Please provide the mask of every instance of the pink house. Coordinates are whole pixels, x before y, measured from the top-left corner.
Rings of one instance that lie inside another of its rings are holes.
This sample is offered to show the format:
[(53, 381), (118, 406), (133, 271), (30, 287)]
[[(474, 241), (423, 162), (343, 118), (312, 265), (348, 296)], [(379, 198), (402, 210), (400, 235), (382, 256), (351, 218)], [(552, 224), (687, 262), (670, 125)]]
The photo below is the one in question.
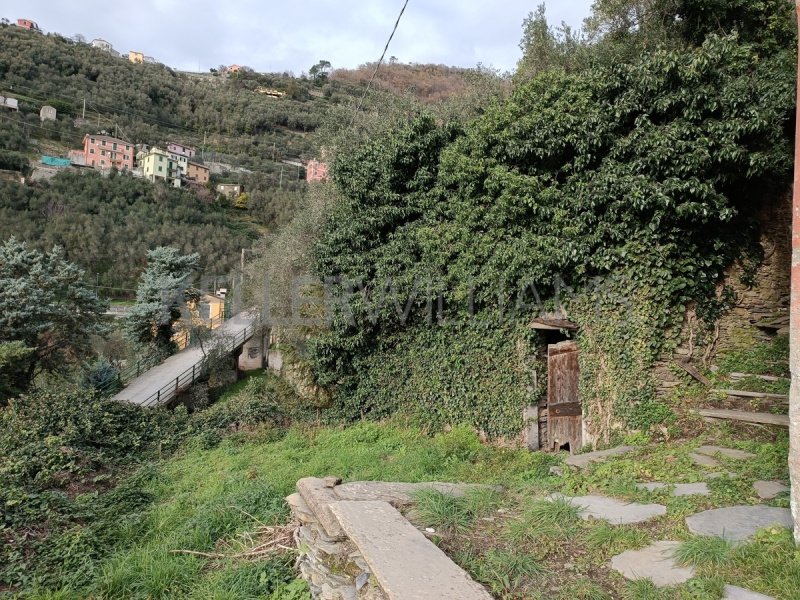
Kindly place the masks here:
[(308, 161), (306, 168), (306, 176), (307, 182), (318, 181), (327, 181), (328, 177), (328, 164), (315, 160)]
[(119, 170), (134, 170), (135, 150), (133, 143), (105, 135), (86, 135), (84, 139), (85, 165), (101, 169), (109, 169), (113, 167)]
[(16, 26), (24, 28), (33, 31), (39, 32), (41, 31), (37, 23), (33, 21), (28, 19), (21, 18), (17, 19)]
[(167, 143), (167, 151), (184, 156), (188, 158), (193, 158), (196, 154), (196, 148), (172, 142)]

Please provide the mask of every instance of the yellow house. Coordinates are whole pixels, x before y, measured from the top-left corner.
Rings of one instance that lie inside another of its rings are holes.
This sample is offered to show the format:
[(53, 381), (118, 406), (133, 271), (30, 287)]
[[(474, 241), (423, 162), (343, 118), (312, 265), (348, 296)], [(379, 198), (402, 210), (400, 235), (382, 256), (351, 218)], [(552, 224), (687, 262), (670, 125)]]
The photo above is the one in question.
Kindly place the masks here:
[(141, 158), (140, 163), (143, 176), (150, 181), (162, 180), (167, 182), (174, 187), (181, 187), (181, 180), (182, 170), (180, 164), (175, 160), (165, 151), (158, 148), (152, 148)]
[(145, 62), (145, 58), (144, 53), (135, 51), (129, 51), (128, 57), (130, 62), (136, 64), (142, 64)]
[(189, 319), (183, 319), (176, 324), (176, 329), (172, 339), (181, 351), (188, 346), (191, 341), (191, 331), (192, 327), (204, 326), (212, 330), (217, 328), (223, 323), (225, 314), (225, 300), (209, 294), (203, 294), (197, 302), (193, 301), (187, 301), (187, 306), (191, 320), (191, 324), (187, 322)]

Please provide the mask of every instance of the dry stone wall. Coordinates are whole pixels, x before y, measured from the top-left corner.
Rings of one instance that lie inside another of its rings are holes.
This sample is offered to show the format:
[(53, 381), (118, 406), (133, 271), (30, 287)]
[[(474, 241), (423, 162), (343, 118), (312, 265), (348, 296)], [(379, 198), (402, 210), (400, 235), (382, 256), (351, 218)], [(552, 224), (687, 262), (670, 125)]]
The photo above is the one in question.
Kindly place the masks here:
[[(775, 335), (784, 332), (782, 325), (784, 319), (788, 319), (791, 253), (791, 195), (787, 194), (764, 206), (758, 215), (760, 231), (760, 242), (764, 257), (752, 275), (752, 285), (743, 281), (744, 269), (740, 264), (730, 267), (719, 287), (720, 293), (725, 287), (733, 292), (734, 306), (720, 318), (711, 334), (701, 332), (694, 306), (688, 309), (682, 325), (681, 343), (672, 355), (664, 355), (655, 367), (654, 375), (658, 383), (658, 396), (666, 396), (680, 384), (685, 376), (678, 365), (681, 361), (688, 361), (695, 365), (713, 366), (715, 357), (721, 353), (760, 341), (767, 341)], [(764, 322), (772, 322), (777, 324), (770, 327), (763, 327)]]
[(298, 481), (297, 492), (286, 499), (299, 526), (295, 533), (295, 541), (298, 551), (297, 566), (316, 600), (427, 600), (431, 598), (457, 598), (461, 600), (491, 600), (488, 593), (402, 516), (398, 510), (413, 505), (415, 494), (424, 489), (435, 489), (445, 494), (460, 496), (474, 486), (468, 484), (422, 483), (353, 482), (342, 484), (338, 478), (329, 477), (325, 479), (307, 478)]

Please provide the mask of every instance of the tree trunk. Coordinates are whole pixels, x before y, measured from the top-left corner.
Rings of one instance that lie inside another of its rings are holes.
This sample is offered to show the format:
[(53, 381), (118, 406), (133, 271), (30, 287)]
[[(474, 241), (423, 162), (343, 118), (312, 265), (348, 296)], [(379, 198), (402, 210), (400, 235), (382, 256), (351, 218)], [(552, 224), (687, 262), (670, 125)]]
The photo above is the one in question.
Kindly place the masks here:
[[(796, 544), (800, 544), (800, 160), (800, 103), (796, 99), (797, 113), (795, 139), (794, 182), (793, 186), (791, 283), (790, 362), (791, 379), (790, 398), (790, 430), (789, 468), (791, 483), (791, 507), (794, 523), (794, 536)], [(796, 7), (798, 26), (798, 73), (800, 73), (800, 0), (796, 0)], [(797, 99), (800, 99), (800, 77), (797, 79)]]

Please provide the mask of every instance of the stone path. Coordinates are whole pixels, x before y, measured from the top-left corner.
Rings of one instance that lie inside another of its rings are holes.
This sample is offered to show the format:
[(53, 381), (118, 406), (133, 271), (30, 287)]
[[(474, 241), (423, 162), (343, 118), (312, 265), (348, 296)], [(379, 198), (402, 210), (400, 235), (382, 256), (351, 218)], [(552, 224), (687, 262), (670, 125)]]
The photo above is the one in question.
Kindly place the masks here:
[(573, 455), (565, 460), (565, 464), (580, 469), (584, 469), (589, 466), (592, 462), (600, 462), (610, 457), (622, 455), (637, 449), (633, 446), (621, 446), (616, 448), (588, 453)]
[(774, 526), (792, 527), (791, 513), (789, 509), (771, 507), (760, 505), (754, 506), (738, 506), (708, 510), (685, 518), (687, 526), (693, 534), (707, 536), (715, 536), (732, 541), (741, 541), (750, 537), (763, 527)]
[(661, 587), (681, 584), (693, 577), (695, 571), (690, 567), (683, 567), (677, 564), (672, 555), (676, 549), (680, 546), (680, 542), (672, 541), (658, 541), (643, 549), (627, 551), (615, 556), (611, 560), (611, 567), (629, 580), (644, 579), (650, 579), (657, 586)]
[(761, 499), (765, 499), (767, 500), (772, 499), (782, 493), (788, 492), (790, 488), (781, 482), (775, 481), (755, 481), (753, 486), (757, 494)]
[(650, 483), (641, 483), (637, 484), (638, 488), (650, 491), (654, 491), (666, 488), (671, 488), (670, 493), (674, 496), (681, 496), (698, 495), (707, 496), (711, 493), (706, 482), (677, 484), (673, 484), (658, 482), (652, 482)]
[(695, 464), (699, 466), (714, 467), (718, 466), (722, 463), (715, 457), (718, 455), (728, 459), (741, 460), (748, 458), (755, 458), (754, 454), (736, 449), (733, 449), (710, 445), (704, 445), (697, 448), (695, 452), (688, 454)]
[(724, 589), (724, 595), (722, 600), (775, 600), (773, 597), (758, 593), (739, 587), (730, 585), (726, 585)]
[(581, 516), (585, 521), (591, 518), (604, 520), (612, 524), (630, 524), (643, 522), (662, 515), (666, 514), (666, 507), (659, 504), (644, 504), (625, 502), (616, 499), (598, 495), (592, 495), (576, 497), (571, 497), (555, 495), (550, 498), (563, 498), (567, 500), (574, 506), (579, 508)]

